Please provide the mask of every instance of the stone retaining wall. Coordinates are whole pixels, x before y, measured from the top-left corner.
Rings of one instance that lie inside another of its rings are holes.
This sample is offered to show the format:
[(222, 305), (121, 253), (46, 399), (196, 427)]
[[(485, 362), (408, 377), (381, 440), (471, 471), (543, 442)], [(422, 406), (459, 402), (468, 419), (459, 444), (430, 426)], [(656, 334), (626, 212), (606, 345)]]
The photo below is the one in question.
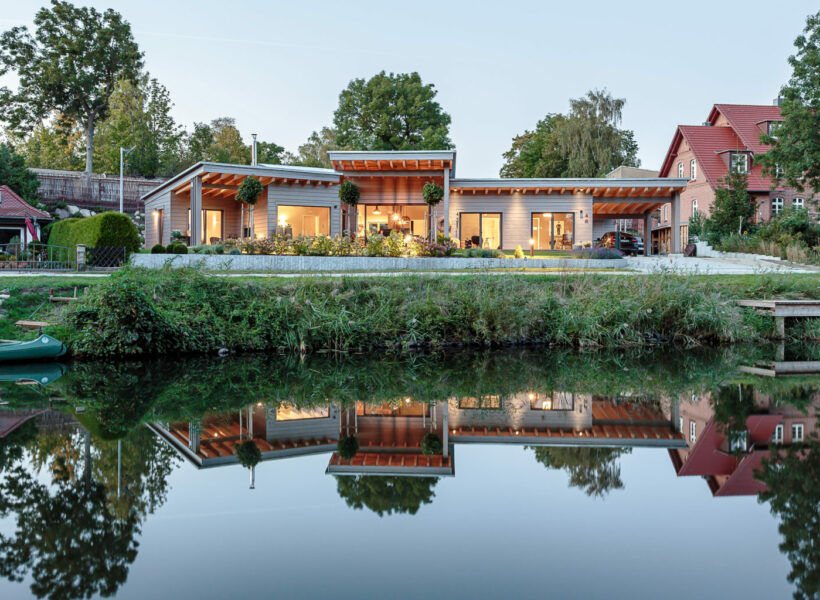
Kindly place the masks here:
[(279, 272), (313, 272), (384, 271), (390, 272), (403, 271), (468, 270), (535, 268), (569, 268), (604, 269), (627, 268), (626, 259), (601, 260), (597, 259), (545, 258), (516, 259), (471, 258), (448, 257), (444, 258), (384, 257), (362, 257), (358, 256), (342, 257), (275, 255), (217, 255), (133, 254), (130, 261), (133, 266), (148, 268), (161, 268), (167, 264), (175, 268), (191, 266), (201, 266), (208, 270), (220, 271)]

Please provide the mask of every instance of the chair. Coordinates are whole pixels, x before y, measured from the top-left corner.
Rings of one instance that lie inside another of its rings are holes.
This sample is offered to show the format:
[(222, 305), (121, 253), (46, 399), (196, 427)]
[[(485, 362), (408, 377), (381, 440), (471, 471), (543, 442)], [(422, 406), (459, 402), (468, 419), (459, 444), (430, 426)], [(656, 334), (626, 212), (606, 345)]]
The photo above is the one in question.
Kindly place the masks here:
[(215, 245), (222, 241), (220, 237), (218, 237), (213, 236), (209, 238), (209, 241), (210, 245)]
[(480, 236), (476, 235), (475, 235), (471, 237), (471, 243), (473, 247), (481, 247), (481, 241)]

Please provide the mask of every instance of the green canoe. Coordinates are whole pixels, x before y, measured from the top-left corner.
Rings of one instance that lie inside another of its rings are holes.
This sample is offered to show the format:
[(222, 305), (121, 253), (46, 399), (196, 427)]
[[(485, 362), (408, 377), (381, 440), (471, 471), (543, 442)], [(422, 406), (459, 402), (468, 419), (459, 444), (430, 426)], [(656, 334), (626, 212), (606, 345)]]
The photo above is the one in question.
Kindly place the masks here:
[(40, 335), (37, 339), (28, 341), (0, 342), (0, 362), (13, 361), (53, 359), (66, 353), (66, 348), (63, 343), (48, 335)]
[(43, 386), (53, 382), (65, 373), (66, 367), (62, 363), (54, 361), (55, 362), (37, 362), (15, 363), (0, 365), (0, 382), (30, 382), (34, 381)]

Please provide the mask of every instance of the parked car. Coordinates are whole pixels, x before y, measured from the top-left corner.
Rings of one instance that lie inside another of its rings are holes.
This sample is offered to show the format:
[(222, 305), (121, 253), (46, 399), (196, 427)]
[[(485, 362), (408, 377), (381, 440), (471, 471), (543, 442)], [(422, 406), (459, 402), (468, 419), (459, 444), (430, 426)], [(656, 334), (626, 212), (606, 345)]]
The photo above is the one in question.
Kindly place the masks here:
[[(644, 251), (643, 239), (632, 234), (624, 232), (620, 232), (620, 250), (625, 254), (635, 256)], [(600, 239), (598, 245), (602, 247), (611, 248), (616, 248), (616, 232), (606, 232)]]

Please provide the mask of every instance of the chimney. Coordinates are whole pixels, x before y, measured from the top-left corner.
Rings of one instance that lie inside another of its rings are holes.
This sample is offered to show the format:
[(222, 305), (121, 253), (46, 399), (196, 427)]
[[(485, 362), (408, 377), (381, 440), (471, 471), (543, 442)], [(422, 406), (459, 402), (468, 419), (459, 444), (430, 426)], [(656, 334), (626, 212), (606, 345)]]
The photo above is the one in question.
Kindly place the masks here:
[(773, 106), (775, 106), (780, 107), (783, 99), (781, 95), (778, 95), (773, 101)]
[(252, 149), (251, 166), (258, 166), (257, 153), (257, 134), (253, 132), (252, 137), (253, 138), (252, 145)]
[(702, 125), (706, 127), (711, 127), (712, 125), (711, 121), (704, 121)]

